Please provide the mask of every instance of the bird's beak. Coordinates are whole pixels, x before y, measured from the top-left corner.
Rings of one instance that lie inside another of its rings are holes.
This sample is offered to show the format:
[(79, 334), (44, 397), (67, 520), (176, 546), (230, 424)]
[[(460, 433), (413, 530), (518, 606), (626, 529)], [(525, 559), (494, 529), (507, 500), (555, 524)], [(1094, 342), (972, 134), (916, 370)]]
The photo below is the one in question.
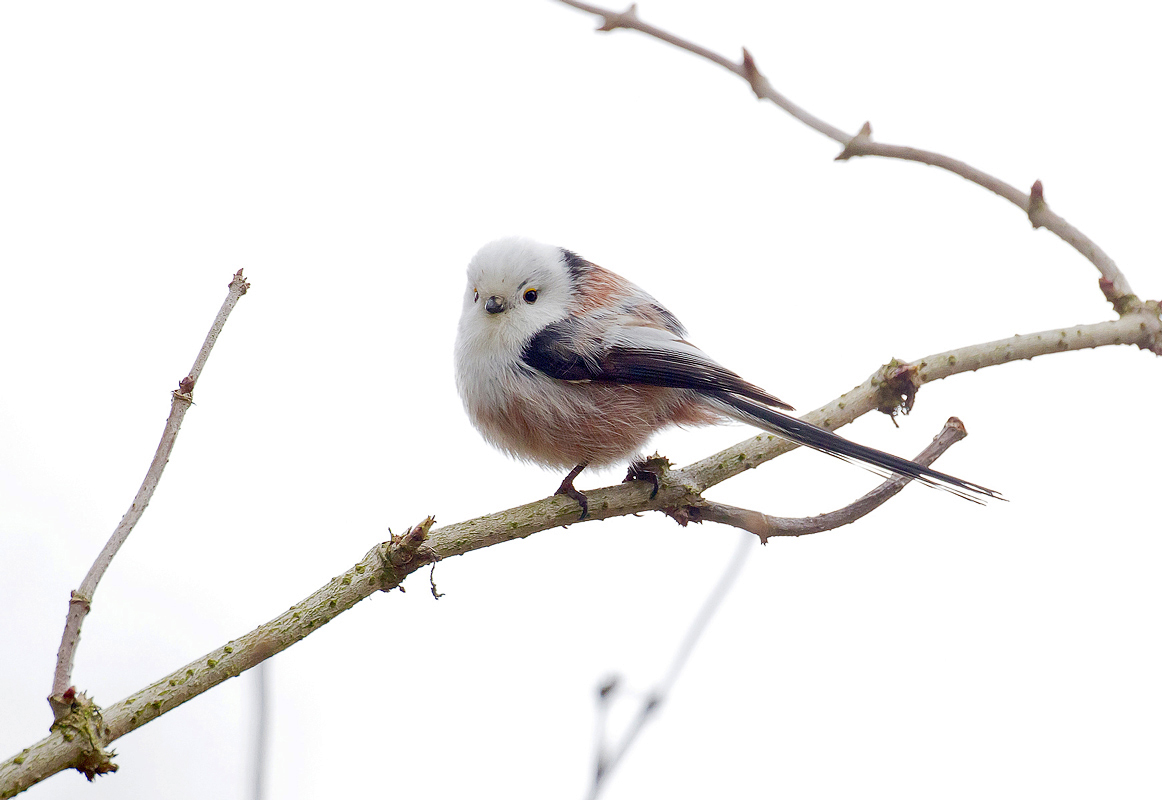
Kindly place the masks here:
[(504, 299), (497, 296), (491, 296), (486, 300), (485, 307), (486, 311), (491, 314), (495, 314), (503, 312), (505, 309)]

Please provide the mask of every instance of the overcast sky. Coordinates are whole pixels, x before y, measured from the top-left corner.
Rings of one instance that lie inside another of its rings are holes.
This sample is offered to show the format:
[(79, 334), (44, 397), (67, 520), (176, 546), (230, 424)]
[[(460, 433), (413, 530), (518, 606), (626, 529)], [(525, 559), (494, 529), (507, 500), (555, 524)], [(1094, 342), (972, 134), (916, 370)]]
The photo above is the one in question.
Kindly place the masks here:
[[(69, 596), (133, 498), (158, 441), (174, 385), (187, 371), (238, 267), (252, 280), (210, 359), (158, 493), (97, 592), (76, 661), (74, 682), (106, 706), (282, 612), (361, 558), (373, 544), (431, 514), (445, 524), (544, 497), (562, 478), (489, 449), (466, 420), (453, 384), (451, 354), (467, 260), (487, 240), (518, 233), (568, 247), (644, 286), (683, 320), (700, 348), (803, 411), (862, 383), (881, 364), (1002, 337), (1113, 318), (1090, 264), (1006, 202), (952, 175), (910, 163), (832, 160), (840, 148), (764, 102), (725, 70), (634, 33), (595, 34), (592, 17), (548, 0), (488, 3), (8, 3), (0, 7), (0, 759), (46, 734), (51, 673)], [(606, 797), (1158, 797), (1162, 740), (1158, 486), (1160, 365), (1157, 357), (1128, 347), (1048, 356), (924, 386), (910, 417), (866, 416), (842, 434), (911, 457), (955, 414), (971, 433), (939, 462), (940, 469), (1002, 491), (1011, 502), (979, 506), (915, 486), (863, 521), (838, 531), (758, 547), (667, 701), (609, 785)], [(655, 684), (742, 534), (710, 524), (682, 529), (658, 514), (555, 529), (438, 565), (438, 603), (421, 572), (399, 593), (374, 596), (272, 661), (271, 797), (581, 798), (590, 782), (597, 684), (619, 673), (631, 695)], [(940, 12), (930, 3), (648, 2), (643, 18), (735, 58), (745, 44), (776, 89), (850, 133), (870, 119), (878, 139), (947, 152), (1024, 189), (1041, 178), (1050, 206), (1102, 244), (1142, 297), (1160, 297), (1157, 12), (1141, 3), (1064, 4), (983, 2)], [(115, 742), (121, 771), (90, 786), (73, 772), (31, 789), (29, 798), (248, 797), (255, 682), (247, 673)], [(710, 497), (787, 517), (834, 510), (875, 485), (874, 475), (812, 452), (796, 452), (711, 490)], [(746, 427), (663, 433), (653, 446), (682, 465), (747, 437)], [(614, 471), (583, 475), (581, 489), (621, 479)]]

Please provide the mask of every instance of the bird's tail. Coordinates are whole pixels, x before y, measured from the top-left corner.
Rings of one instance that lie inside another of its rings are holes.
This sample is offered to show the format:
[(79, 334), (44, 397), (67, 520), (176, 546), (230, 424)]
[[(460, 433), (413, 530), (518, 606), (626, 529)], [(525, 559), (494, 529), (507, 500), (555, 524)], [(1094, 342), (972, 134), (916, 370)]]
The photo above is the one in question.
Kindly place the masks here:
[(976, 503), (982, 503), (991, 499), (1004, 499), (999, 493), (986, 487), (945, 474), (909, 460), (850, 441), (832, 432), (745, 398), (730, 393), (715, 393), (712, 397), (715, 406), (726, 415), (737, 420), (766, 430), (797, 443), (845, 460), (861, 463), (880, 473), (890, 473), (913, 478), (925, 484), (939, 488)]

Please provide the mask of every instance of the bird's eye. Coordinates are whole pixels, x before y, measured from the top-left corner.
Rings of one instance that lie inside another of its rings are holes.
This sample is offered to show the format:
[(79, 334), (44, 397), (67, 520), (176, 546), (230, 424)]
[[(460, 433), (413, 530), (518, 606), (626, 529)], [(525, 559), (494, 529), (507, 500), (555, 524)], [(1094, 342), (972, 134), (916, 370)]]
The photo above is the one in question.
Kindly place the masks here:
[(474, 289), (474, 302), (478, 302), (479, 298), (479, 291), (476, 289)]
[(538, 295), (538, 291), (535, 289), (529, 289), (524, 293), (523, 298), (525, 302), (531, 304), (536, 302)]

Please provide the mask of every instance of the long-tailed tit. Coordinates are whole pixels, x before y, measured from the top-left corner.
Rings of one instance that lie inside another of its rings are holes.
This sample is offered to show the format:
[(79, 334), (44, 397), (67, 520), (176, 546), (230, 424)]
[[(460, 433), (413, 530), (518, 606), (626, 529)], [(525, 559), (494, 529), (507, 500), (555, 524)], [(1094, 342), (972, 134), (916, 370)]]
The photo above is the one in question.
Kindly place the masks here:
[(685, 340), (685, 329), (671, 312), (631, 282), (562, 248), (513, 237), (487, 244), (471, 259), (455, 351), (457, 386), (469, 417), (487, 441), (512, 456), (548, 467), (571, 470), (558, 491), (579, 501), (584, 519), (589, 508), (585, 496), (573, 487), (573, 480), (587, 466), (604, 466), (633, 459), (656, 431), (671, 425), (703, 425), (734, 419), (841, 458), (865, 463), (875, 470), (912, 477), (970, 499), (1000, 497), (995, 491), (855, 442), (781, 412), (792, 407), (722, 366)]

